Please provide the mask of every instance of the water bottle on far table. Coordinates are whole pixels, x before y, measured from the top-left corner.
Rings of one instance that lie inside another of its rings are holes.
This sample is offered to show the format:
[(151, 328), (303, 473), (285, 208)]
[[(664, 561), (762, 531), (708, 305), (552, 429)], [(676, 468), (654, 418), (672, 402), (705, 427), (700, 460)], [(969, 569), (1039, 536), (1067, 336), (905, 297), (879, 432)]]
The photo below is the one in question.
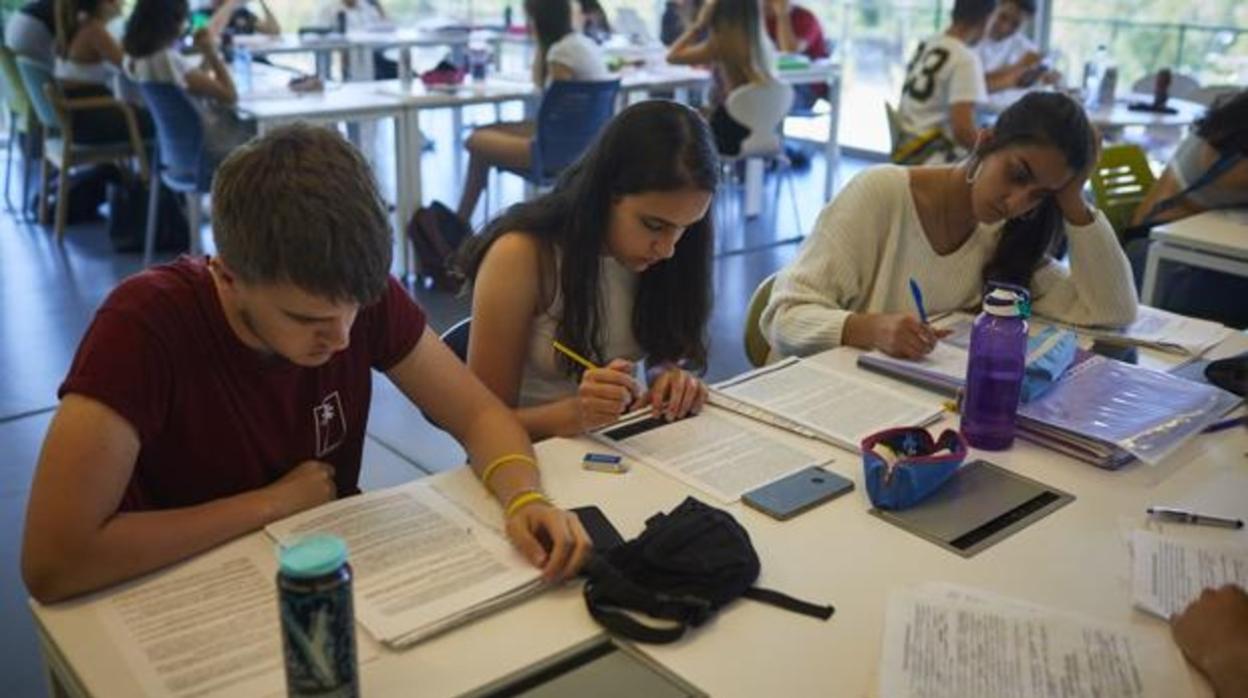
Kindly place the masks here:
[(966, 385), (962, 408), (961, 430), (971, 447), (987, 450), (1001, 450), (1011, 447), (1014, 438), (1016, 417), (1026, 357), (1028, 332), (1026, 317), (1030, 314), (1028, 294), (1022, 287), (995, 286), (984, 299), (983, 311), (974, 322), (970, 339)]
[(233, 50), (232, 72), (239, 94), (249, 94), (253, 88), (252, 75), (253, 57), (250, 51), (245, 47), (236, 43)]
[(1101, 85), (1107, 68), (1109, 64), (1109, 54), (1106, 46), (1101, 43), (1097, 48), (1092, 58), (1085, 67), (1083, 86), (1086, 104), (1089, 109), (1094, 109), (1100, 106)]

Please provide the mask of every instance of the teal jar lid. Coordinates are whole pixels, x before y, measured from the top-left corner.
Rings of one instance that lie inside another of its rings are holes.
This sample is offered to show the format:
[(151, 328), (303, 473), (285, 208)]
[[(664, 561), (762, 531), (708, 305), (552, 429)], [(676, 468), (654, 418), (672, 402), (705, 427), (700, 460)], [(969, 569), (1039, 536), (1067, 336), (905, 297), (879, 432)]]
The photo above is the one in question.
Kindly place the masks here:
[(279, 556), (281, 574), (296, 578), (311, 578), (323, 576), (332, 573), (347, 561), (347, 547), (345, 541), (336, 536), (325, 534), (317, 534), (303, 538), (290, 546), (282, 549)]

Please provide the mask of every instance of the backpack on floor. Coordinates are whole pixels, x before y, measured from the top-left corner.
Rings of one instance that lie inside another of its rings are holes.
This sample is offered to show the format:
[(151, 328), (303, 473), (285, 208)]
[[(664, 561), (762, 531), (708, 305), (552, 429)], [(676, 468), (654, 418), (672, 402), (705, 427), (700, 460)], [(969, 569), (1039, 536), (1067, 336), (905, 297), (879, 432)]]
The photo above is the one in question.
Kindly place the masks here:
[(452, 267), (451, 263), (459, 247), (472, 233), (471, 229), (456, 213), (440, 202), (435, 201), (430, 206), (422, 207), (416, 211), (407, 225), (406, 233), (414, 246), (417, 260), (417, 272), (422, 281), (440, 290), (455, 291), (461, 286), (463, 279)]
[[(834, 612), (833, 607), (811, 604), (776, 591), (754, 587), (761, 565), (746, 530), (729, 514), (690, 497), (669, 513), (651, 516), (642, 535), (591, 558), (584, 571), (588, 578), (583, 591), (590, 614), (610, 632), (641, 642), (666, 644), (681, 638), (688, 628), (700, 626), (714, 616), (721, 607), (742, 596), (827, 621)], [(660, 625), (641, 622), (637, 613), (661, 621)]]
[[(107, 223), (107, 231), (114, 251), (121, 253), (141, 252), (145, 242), (149, 202), (149, 186), (137, 177), (131, 177), (108, 185), (109, 216)], [(163, 184), (159, 184), (159, 197), (158, 220), (156, 229), (155, 250), (162, 252), (181, 252), (189, 249), (189, 223), (182, 207), (182, 198)]]

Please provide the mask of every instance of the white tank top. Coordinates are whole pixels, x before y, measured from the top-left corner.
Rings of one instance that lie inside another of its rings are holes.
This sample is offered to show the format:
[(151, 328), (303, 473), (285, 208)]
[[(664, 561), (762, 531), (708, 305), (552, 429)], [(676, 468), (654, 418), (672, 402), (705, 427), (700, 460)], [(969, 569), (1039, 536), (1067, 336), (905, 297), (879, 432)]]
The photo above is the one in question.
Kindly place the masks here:
[(55, 63), (54, 74), (57, 79), (74, 82), (102, 85), (111, 88), (113, 79), (119, 72), (114, 65), (106, 61), (101, 61), (94, 63), (83, 63), (63, 58), (57, 57)]
[[(557, 291), (550, 308), (536, 317), (534, 321), (519, 393), (518, 406), (524, 407), (548, 403), (575, 394), (579, 381), (564, 373), (552, 344), (562, 309), (563, 300), (561, 291)], [(632, 316), (639, 275), (627, 269), (612, 257), (606, 256), (601, 261), (599, 293), (602, 299), (603, 349), (607, 360), (617, 358), (638, 361), (644, 358), (642, 349), (635, 339), (632, 329)], [(586, 354), (587, 350), (581, 347), (570, 347), (579, 353)]]

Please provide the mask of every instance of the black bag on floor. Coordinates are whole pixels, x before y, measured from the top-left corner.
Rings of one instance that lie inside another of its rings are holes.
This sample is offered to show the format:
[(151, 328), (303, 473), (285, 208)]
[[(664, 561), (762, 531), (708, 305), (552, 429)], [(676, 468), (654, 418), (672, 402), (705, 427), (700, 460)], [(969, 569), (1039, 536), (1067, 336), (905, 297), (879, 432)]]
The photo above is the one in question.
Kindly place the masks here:
[[(149, 197), (149, 186), (135, 177), (108, 186), (109, 215), (107, 229), (112, 246), (116, 252), (142, 252), (145, 240)], [(181, 197), (161, 183), (155, 247), (158, 252), (180, 252), (189, 249), (189, 225), (181, 205)]]
[[(742, 596), (827, 621), (835, 608), (801, 601), (776, 591), (753, 586), (760, 570), (760, 562), (745, 529), (729, 514), (690, 497), (668, 514), (659, 513), (649, 519), (642, 535), (590, 560), (586, 568), (587, 581), (583, 592), (591, 615), (609, 631), (640, 642), (667, 644), (681, 638), (688, 628), (702, 625), (725, 605)], [(643, 623), (627, 611), (670, 622), (661, 626)]]
[[(70, 171), (68, 182), (68, 198), (66, 214), (66, 224), (71, 225), (98, 221), (101, 217), (99, 210), (106, 200), (108, 187), (121, 180), (121, 171), (114, 165), (106, 164), (76, 168)], [(61, 195), (59, 188), (59, 177), (52, 173), (47, 183), (48, 209), (49, 220), (54, 221), (58, 199)], [(34, 192), (31, 210), (37, 210), (38, 192)]]
[(464, 279), (453, 270), (451, 263), (459, 247), (472, 233), (471, 229), (456, 213), (440, 202), (435, 201), (429, 206), (418, 209), (408, 223), (406, 233), (414, 246), (417, 259), (417, 271), (422, 280), (427, 280), (437, 289), (451, 291), (458, 290)]

